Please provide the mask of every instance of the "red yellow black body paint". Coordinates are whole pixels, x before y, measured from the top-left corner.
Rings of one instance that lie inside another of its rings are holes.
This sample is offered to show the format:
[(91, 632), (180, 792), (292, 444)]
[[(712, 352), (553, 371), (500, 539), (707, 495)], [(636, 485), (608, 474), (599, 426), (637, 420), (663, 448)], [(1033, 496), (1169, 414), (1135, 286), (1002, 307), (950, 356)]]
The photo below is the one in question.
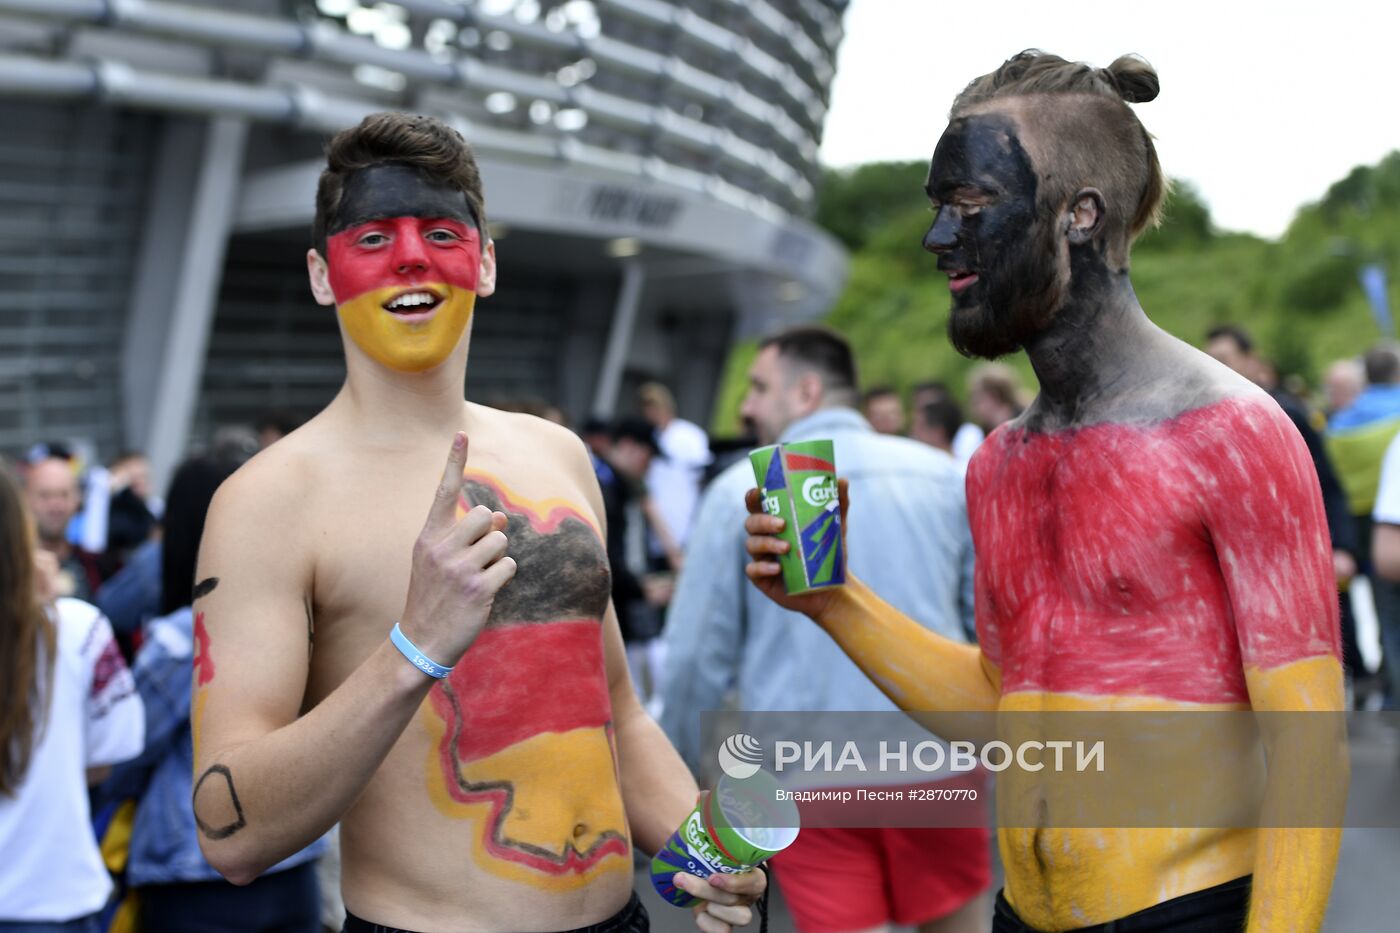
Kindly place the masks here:
[[(1286, 416), (1266, 398), (1228, 398), (1154, 424), (1101, 424), (1047, 434), (1006, 426), (991, 435), (968, 469), (968, 509), (976, 547), (979, 648), (941, 640), (885, 603), (859, 582), (838, 592), (820, 621), (850, 655), (904, 709), (1059, 713), (1085, 711), (1330, 710), (1341, 697), (1339, 630), (1325, 519), (1308, 453)], [(1304, 918), (1295, 928), (1317, 930), (1325, 904), (1303, 877), (1325, 869), (1339, 831), (1212, 828), (1058, 828), (1052, 824), (998, 830), (1008, 899), (1025, 923), (1055, 932), (1114, 920), (1166, 900), (1253, 873), (1257, 882), (1250, 930), (1269, 929), (1283, 917)], [(1076, 802), (1074, 775), (1023, 775), (1003, 772), (998, 793), (1008, 800), (1021, 792)], [(1206, 746), (1162, 749), (1186, 769), (1220, 751)], [(1227, 782), (1201, 782), (1191, 785), (1219, 795), (1237, 790)]]
[(200, 612), (195, 615), (194, 632), (194, 654), (193, 663), (196, 685), (201, 687), (207, 685), (214, 677), (215, 667), (209, 647), (209, 638), (204, 621), (204, 613)]
[(968, 471), (969, 515), (978, 554), (977, 589), (979, 645), (1001, 672), (1003, 695), (1029, 691), (1083, 695), (1128, 695), (1197, 704), (1248, 703), (1247, 669), (1269, 670), (1312, 657), (1339, 657), (1338, 611), (1325, 521), (1310, 460), (1287, 418), (1269, 400), (1229, 399), (1153, 426), (1106, 424), (1047, 434), (1003, 427)]
[[(993, 434), (968, 471), (969, 516), (978, 553), (977, 590), (979, 645), (1001, 676), (1001, 711), (1264, 709), (1261, 692), (1293, 697), (1301, 709), (1314, 696), (1319, 710), (1341, 683), (1338, 611), (1325, 519), (1310, 459), (1287, 417), (1266, 399), (1234, 397), (1154, 425), (1104, 424), (1045, 434), (1007, 426)], [(1254, 872), (1261, 838), (1257, 831), (1216, 828), (1126, 829), (1001, 829), (1009, 899), (1024, 919), (1040, 928), (1058, 930), (1126, 915), (1159, 902)], [(1209, 750), (1176, 749), (1178, 756), (1210, 762)]]
[(606, 873), (630, 871), (630, 844), (619, 784), (601, 625), (610, 594), (606, 552), (597, 528), (578, 508), (563, 500), (529, 501), (508, 491), (497, 479), (469, 471), (461, 511), (480, 503), (508, 514), (509, 553), (521, 568), (515, 580), (498, 595), (490, 621), (447, 680), (432, 690), (422, 716), (435, 740), (427, 769), (430, 795), (439, 809), (450, 817), (477, 821), (472, 850), (477, 863), (494, 874), (549, 891), (576, 890)]
[(192, 717), (192, 741), (197, 762), (203, 715), (208, 699), (208, 686), (214, 677), (215, 667), (210, 648), (210, 639), (205, 625), (203, 612), (198, 612), (195, 616), (193, 631), (194, 641), (193, 671), (194, 675)]

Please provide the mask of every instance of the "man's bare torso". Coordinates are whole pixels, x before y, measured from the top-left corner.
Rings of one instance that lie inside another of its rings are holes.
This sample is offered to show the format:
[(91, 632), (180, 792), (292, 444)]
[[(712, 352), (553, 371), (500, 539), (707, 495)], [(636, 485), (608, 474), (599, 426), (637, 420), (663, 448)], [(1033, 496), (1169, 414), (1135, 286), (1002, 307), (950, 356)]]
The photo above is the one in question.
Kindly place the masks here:
[[(497, 596), (490, 621), (449, 679), (435, 687), (342, 824), (343, 888), (348, 909), (365, 919), (417, 929), (565, 929), (597, 921), (619, 909), (631, 888), (631, 851), (616, 770), (602, 624), (611, 588), (587, 459), (564, 432), (536, 419), (468, 405), (464, 425), (471, 445), (459, 511), (484, 504), (509, 516), (510, 555), (518, 562), (517, 576)], [(287, 517), (295, 540), (277, 543), (309, 552), (307, 591), (311, 653), (306, 708), (326, 697), (383, 641), (405, 605), (413, 547), (440, 477), (442, 450), (451, 430), (410, 449), (377, 449), (337, 422), (334, 408), (279, 443), (279, 458), (300, 468), (266, 476), (266, 482), (300, 482), (307, 492), (298, 515)]]
[[(982, 652), (1000, 670), (1002, 711), (1235, 710), (1250, 708), (1249, 677), (1288, 671), (1311, 677), (1311, 663), (1334, 664), (1335, 640), (1326, 534), (1319, 499), (1294, 494), (1316, 486), (1305, 451), (1278, 408), (1259, 391), (1226, 382), (1189, 407), (1123, 423), (1111, 420), (1045, 433), (1012, 423), (991, 435), (969, 470), (968, 503), (978, 560), (978, 628)], [(1075, 778), (1006, 773), (1003, 794), (1033, 797), (1043, 816), (1040, 824), (1000, 830), (1010, 896), (1020, 916), (1042, 929), (1057, 930), (1097, 923), (1250, 873), (1255, 855), (1254, 832), (1234, 829), (1087, 829), (1081, 815), (1055, 811), (1053, 783)], [(1220, 797), (1257, 791), (1252, 782), (1223, 780), (1198, 789)], [(1160, 754), (1165, 768), (1190, 749), (1160, 745), (1149, 753)], [(1083, 808), (1086, 794), (1065, 793), (1058, 799)]]

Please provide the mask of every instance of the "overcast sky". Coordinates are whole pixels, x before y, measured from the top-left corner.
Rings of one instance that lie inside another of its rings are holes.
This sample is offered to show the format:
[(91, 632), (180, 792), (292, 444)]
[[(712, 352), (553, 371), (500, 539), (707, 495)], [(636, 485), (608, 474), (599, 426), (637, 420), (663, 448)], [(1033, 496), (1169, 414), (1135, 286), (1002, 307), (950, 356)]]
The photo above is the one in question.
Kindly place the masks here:
[(969, 81), (1023, 48), (1036, 47), (1101, 67), (1127, 51), (1144, 55), (1159, 72), (1161, 96), (1135, 109), (1155, 139), (1166, 173), (1196, 183), (1220, 228), (1280, 236), (1299, 205), (1316, 199), (1356, 164), (1372, 164), (1400, 144), (1400, 9), (1394, 0), (1277, 0), (1273, 3), (1187, 0), (1170, 3), (1021, 0), (851, 0), (821, 153), (823, 163), (837, 168), (884, 159), (928, 159), (945, 124), (951, 98)]

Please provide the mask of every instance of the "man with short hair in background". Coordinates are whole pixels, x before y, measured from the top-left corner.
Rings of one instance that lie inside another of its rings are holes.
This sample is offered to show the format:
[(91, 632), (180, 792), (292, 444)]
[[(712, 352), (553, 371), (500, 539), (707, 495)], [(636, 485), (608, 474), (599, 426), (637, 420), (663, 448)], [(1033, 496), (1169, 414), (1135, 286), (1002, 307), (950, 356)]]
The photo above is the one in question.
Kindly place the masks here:
[(863, 400), (863, 410), (866, 419), (878, 433), (894, 435), (904, 434), (905, 414), (902, 399), (893, 387), (881, 385), (867, 390)]
[(40, 547), (57, 557), (59, 565), (56, 595), (71, 597), (91, 602), (102, 581), (97, 556), (69, 542), (66, 537), (68, 526), (81, 507), (81, 496), (77, 477), (69, 461), (49, 455), (31, 464), (25, 473), (24, 480), (26, 502), (34, 517)]
[(954, 439), (964, 423), (961, 407), (950, 397), (928, 402), (916, 408), (910, 436), (916, 440), (953, 455)]
[(1350, 406), (1365, 388), (1365, 371), (1360, 361), (1355, 357), (1334, 361), (1326, 370), (1323, 380), (1323, 389), (1326, 402), (1325, 413), (1328, 417)]
[[(911, 440), (877, 433), (855, 408), (859, 401), (855, 365), (849, 345), (837, 333), (821, 327), (798, 327), (764, 340), (749, 373), (749, 389), (740, 411), (762, 444), (831, 438), (837, 472), (862, 490), (846, 526), (856, 573), (880, 580), (881, 593), (931, 630), (962, 642), (971, 623), (972, 544), (966, 515), (961, 474), (947, 455)], [(701, 746), (700, 713), (721, 708), (727, 692), (737, 688), (739, 708), (750, 711), (891, 711), (895, 708), (824, 633), (797, 614), (781, 609), (744, 581), (744, 494), (754, 483), (748, 459), (721, 472), (702, 499), (666, 627), (668, 665), (661, 724), (693, 770), (713, 751)], [(979, 895), (989, 887), (989, 838), (986, 828), (828, 828), (806, 825), (794, 845), (774, 858), (775, 875), (800, 931), (886, 930), (891, 924), (918, 926), (923, 933), (985, 930), (986, 903)]]
[(935, 379), (916, 384), (911, 393), (911, 400), (916, 416), (916, 423), (910, 434), (920, 440), (915, 432), (919, 429), (917, 419), (923, 416), (920, 411), (935, 403), (938, 419), (952, 425), (952, 415), (955, 410), (957, 423), (954, 427), (948, 451), (956, 462), (964, 468), (986, 435), (979, 425), (966, 417), (964, 411), (944, 381)]

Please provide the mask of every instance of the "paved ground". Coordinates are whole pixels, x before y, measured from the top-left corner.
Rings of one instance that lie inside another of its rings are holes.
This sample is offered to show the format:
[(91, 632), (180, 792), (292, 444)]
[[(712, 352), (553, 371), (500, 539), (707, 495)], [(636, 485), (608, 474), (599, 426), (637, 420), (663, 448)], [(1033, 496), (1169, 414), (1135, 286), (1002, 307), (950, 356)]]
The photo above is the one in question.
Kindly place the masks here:
[[(1358, 933), (1400, 929), (1400, 829), (1353, 829), (1344, 832), (1340, 861), (1325, 926), (1324, 933)], [(661, 933), (685, 933), (696, 930), (690, 912), (678, 909), (660, 900), (653, 890), (647, 873), (639, 870), (636, 886), (651, 915), (653, 929)], [(1385, 729), (1375, 729), (1353, 737), (1353, 756), (1364, 756), (1373, 761), (1388, 761), (1400, 776), (1400, 735)], [(769, 929), (773, 933), (793, 933), (794, 927), (780, 895), (776, 893), (772, 900)], [(757, 922), (747, 929), (757, 931)]]

